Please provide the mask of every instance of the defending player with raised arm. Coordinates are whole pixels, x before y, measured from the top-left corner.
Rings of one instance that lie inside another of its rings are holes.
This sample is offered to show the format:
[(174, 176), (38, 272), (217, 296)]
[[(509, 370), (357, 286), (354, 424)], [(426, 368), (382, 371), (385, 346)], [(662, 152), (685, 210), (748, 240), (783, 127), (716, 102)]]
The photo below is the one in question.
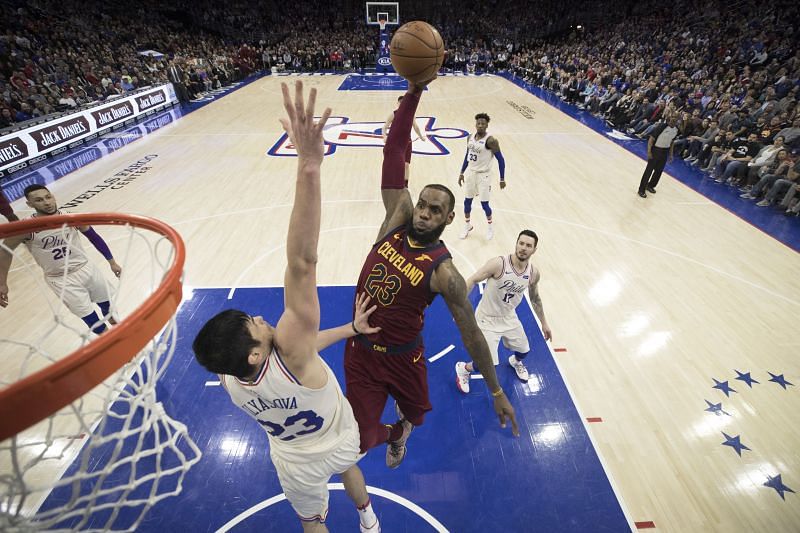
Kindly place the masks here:
[(322, 132), (331, 110), (327, 107), (318, 122), (314, 122), (316, 89), (311, 89), (307, 107), (304, 102), (302, 82), (297, 81), (293, 102), (286, 85), (281, 83), (287, 119), (280, 120), (297, 152), (297, 174), (294, 204), (286, 239), (287, 266), (284, 280), (285, 308), (275, 328), (258, 316), (251, 316), (239, 310), (226, 310), (209, 320), (194, 339), (193, 348), (198, 362), (210, 371), (218, 374), (232, 401), (261, 425), (269, 435), (271, 458), (286, 496), (301, 520), (304, 531), (328, 531), (324, 523), (328, 508), (328, 481), (333, 474), (341, 473), (347, 494), (358, 507), (361, 532), (380, 532), (378, 520), (372, 509), (362, 473), (356, 464), (360, 458), (358, 429), (350, 405), (345, 398), (332, 371), (318, 353), (325, 346), (360, 332), (377, 333), (379, 328), (370, 327), (366, 319), (375, 308), (368, 309), (369, 297), (358, 295), (354, 321), (331, 330), (319, 332), (320, 310), (316, 282), (316, 271), (321, 211), (320, 170), (324, 152)]
[[(515, 353), (509, 356), (508, 363), (515, 371), (520, 380), (527, 382), (529, 376), (523, 361), (530, 351), (527, 337), (516, 313), (516, 309), (523, 299), (525, 289), (528, 289), (533, 309), (540, 321), (545, 340), (551, 340), (552, 333), (547, 321), (538, 289), (538, 284), (541, 278), (539, 270), (531, 264), (530, 260), (538, 246), (538, 236), (532, 230), (522, 230), (518, 236), (513, 254), (492, 258), (469, 278), (466, 283), (468, 293), (480, 282), (488, 280), (482, 296), (475, 313), (478, 324), (490, 348), (494, 366), (499, 363), (498, 346), (501, 342)], [(461, 392), (468, 393), (470, 381), (469, 373), (481, 368), (475, 362), (457, 362), (455, 366), (457, 386)]]
[(475, 196), (479, 196), (488, 224), (486, 238), (492, 240), (494, 233), (492, 223), (492, 210), (490, 206), (490, 194), (491, 188), (490, 163), (492, 158), (496, 159), (498, 163), (500, 179), (500, 188), (504, 189), (506, 185), (505, 178), (505, 161), (496, 138), (487, 134), (487, 130), (490, 119), (489, 115), (485, 113), (475, 114), (476, 132), (468, 137), (467, 148), (458, 181), (459, 187), (464, 183), (465, 196), (464, 205), (465, 225), (458, 238), (465, 239), (473, 228), (470, 222), (472, 203)]
[[(381, 327), (380, 333), (355, 336), (346, 344), (345, 359), (346, 391), (359, 425), (362, 452), (387, 442), (386, 463), (391, 468), (398, 467), (406, 454), (406, 442), (413, 428), (422, 424), (425, 413), (431, 409), (428, 392), (426, 363), (421, 333), (425, 310), (438, 294), (442, 295), (460, 331), (463, 343), (473, 359), (478, 362), (494, 400), (494, 407), (502, 428), (510, 419), (513, 435), (519, 435), (514, 411), (497, 380), (488, 346), (477, 325), (466, 291), (466, 284), (450, 258), (450, 254), (439, 236), (454, 217), (454, 196), (444, 185), (431, 184), (424, 187), (415, 206), (404, 183), (404, 156), (415, 111), (425, 84), (415, 86), (411, 84), (397, 111), (384, 150), (381, 189), (386, 213), (375, 243), (367, 256), (357, 284), (357, 291), (368, 293), (379, 307), (370, 319), (371, 324)], [(382, 425), (380, 418), (390, 393), (395, 398), (398, 421), (392, 425)]]
[[(408, 187), (410, 172), (410, 164), (412, 153), (413, 139), (409, 139), (405, 154), (405, 171), (404, 178), (405, 186)], [(388, 133), (394, 120), (397, 111), (395, 110), (387, 117), (382, 130), (383, 141), (385, 146), (388, 137)], [(418, 138), (424, 142), (428, 139), (421, 130), (416, 122), (416, 119), (412, 119), (412, 126)], [(398, 105), (402, 101), (403, 97), (402, 95), (397, 99)]]
[[(36, 263), (43, 269), (45, 282), (63, 303), (95, 333), (100, 335), (107, 327), (95, 311), (94, 303), (100, 308), (103, 317), (112, 325), (116, 323), (110, 312), (110, 297), (106, 280), (89, 260), (81, 244), (80, 234), (84, 235), (108, 262), (114, 275), (120, 277), (122, 270), (105, 241), (91, 226), (81, 226), (51, 229), (5, 239), (0, 247), (0, 307), (7, 307), (9, 303), (8, 273), (13, 259), (13, 251), (21, 244), (26, 244)], [(58, 208), (56, 199), (46, 186), (35, 184), (25, 188), (24, 193), (28, 206), (34, 209), (33, 218), (63, 214)]]

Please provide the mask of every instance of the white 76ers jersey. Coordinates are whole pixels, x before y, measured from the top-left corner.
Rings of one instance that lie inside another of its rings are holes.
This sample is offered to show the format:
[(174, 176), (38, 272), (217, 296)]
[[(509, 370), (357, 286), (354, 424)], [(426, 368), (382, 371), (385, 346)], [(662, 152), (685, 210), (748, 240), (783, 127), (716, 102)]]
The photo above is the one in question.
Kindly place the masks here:
[(486, 140), (490, 137), (486, 135), (480, 140), (475, 140), (475, 134), (471, 134), (468, 138), (468, 150), (467, 154), (468, 170), (475, 172), (484, 173), (490, 171), (490, 164), (494, 154), (486, 147)]
[(58, 276), (63, 275), (65, 270), (69, 273), (75, 272), (87, 263), (88, 259), (81, 243), (81, 234), (79, 230), (73, 227), (66, 227), (40, 231), (32, 234), (24, 242), (36, 262), (43, 269), (45, 276)]
[(525, 290), (529, 285), (532, 267), (530, 261), (523, 272), (518, 272), (514, 269), (510, 255), (501, 258), (503, 264), (502, 275), (496, 279), (492, 277), (488, 279), (481, 299), (476, 310), (476, 316), (481, 317), (502, 317), (515, 316), (515, 310), (522, 300)]
[(268, 434), (271, 450), (278, 458), (288, 462), (303, 463), (320, 460), (338, 448), (349, 433), (358, 430), (351, 407), (342, 392), (334, 374), (323, 360), (328, 380), (322, 389), (312, 389), (302, 386), (287, 368), (277, 351), (273, 348), (257, 379), (251, 383), (232, 376), (220, 375), (221, 381), (228, 392), (233, 402), (260, 424)]

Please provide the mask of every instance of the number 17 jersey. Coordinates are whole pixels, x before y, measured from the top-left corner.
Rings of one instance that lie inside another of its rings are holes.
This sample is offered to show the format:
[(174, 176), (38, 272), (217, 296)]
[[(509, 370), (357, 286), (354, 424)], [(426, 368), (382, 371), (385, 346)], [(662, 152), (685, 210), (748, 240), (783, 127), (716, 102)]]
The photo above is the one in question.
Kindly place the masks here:
[(410, 343), (416, 339), (424, 326), (424, 311), (437, 296), (430, 288), (431, 276), (440, 263), (451, 256), (445, 244), (441, 241), (426, 247), (417, 247), (410, 244), (405, 226), (400, 226), (390, 231), (372, 247), (365, 261), (358, 281), (357, 292), (370, 294), (370, 304), (376, 304), (377, 308), (369, 319), (370, 325), (383, 328), (379, 333), (367, 336), (371, 342), (387, 346), (398, 346)]

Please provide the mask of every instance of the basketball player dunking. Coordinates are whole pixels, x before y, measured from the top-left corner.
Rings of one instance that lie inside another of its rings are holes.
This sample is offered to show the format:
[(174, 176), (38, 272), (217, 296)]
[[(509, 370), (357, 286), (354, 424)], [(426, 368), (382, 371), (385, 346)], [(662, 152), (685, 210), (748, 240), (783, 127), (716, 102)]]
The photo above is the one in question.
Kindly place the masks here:
[[(467, 296), (465, 281), (452, 262), (450, 254), (439, 236), (454, 217), (454, 195), (443, 185), (431, 184), (424, 187), (415, 206), (404, 183), (404, 158), (415, 112), (425, 83), (415, 86), (411, 83), (397, 111), (384, 150), (381, 190), (386, 213), (376, 242), (367, 256), (358, 281), (357, 292), (369, 294), (378, 307), (370, 319), (371, 325), (381, 327), (381, 332), (356, 336), (346, 344), (345, 359), (346, 392), (359, 425), (362, 453), (382, 443), (387, 443), (386, 462), (390, 468), (398, 467), (406, 454), (406, 442), (413, 428), (422, 424), (425, 413), (431, 409), (428, 393), (426, 362), (421, 334), (425, 311), (437, 294), (442, 294), (459, 329), (466, 349), (479, 366), (494, 400), (494, 407), (503, 428), (510, 419), (514, 436), (519, 434), (514, 411), (498, 382), (488, 346), (477, 324)], [(380, 418), (389, 395), (395, 398), (399, 421), (391, 425), (382, 425)]]
[[(13, 258), (12, 251), (20, 244), (25, 244), (36, 262), (43, 270), (46, 283), (71, 311), (77, 316), (96, 334), (106, 331), (106, 326), (97, 315), (94, 304), (100, 308), (103, 316), (112, 325), (116, 323), (110, 312), (110, 297), (107, 282), (89, 259), (81, 244), (79, 235), (83, 234), (104, 257), (115, 275), (119, 277), (123, 269), (116, 262), (108, 246), (99, 234), (90, 226), (50, 229), (6, 239), (0, 249), (0, 307), (5, 307), (9, 304), (7, 277)], [(24, 191), (28, 206), (35, 210), (33, 218), (61, 214), (58, 208), (56, 199), (46, 187), (36, 184), (27, 187)]]
[[(540, 271), (529, 262), (538, 245), (538, 236), (532, 230), (524, 230), (519, 234), (516, 244), (514, 254), (492, 258), (467, 280), (467, 289), (469, 293), (476, 284), (488, 279), (483, 294), (476, 310), (476, 320), (489, 345), (494, 365), (499, 364), (498, 347), (500, 341), (508, 348), (514, 351), (507, 361), (515, 371), (519, 379), (527, 382), (529, 376), (523, 361), (530, 351), (528, 340), (515, 310), (522, 301), (525, 289), (528, 289), (533, 309), (540, 321), (545, 340), (551, 340), (552, 334), (545, 315), (541, 298), (538, 291), (538, 284), (541, 278)], [(475, 363), (459, 362), (455, 364), (458, 389), (468, 394), (470, 380), (469, 373), (477, 369)]]
[[(405, 154), (405, 171), (404, 178), (405, 186), (408, 187), (410, 172), (410, 164), (412, 153), (413, 139), (410, 139)], [(388, 133), (394, 120), (397, 111), (395, 110), (390, 114), (386, 120), (382, 130), (383, 141), (385, 145), (389, 134)], [(412, 126), (418, 138), (424, 142), (428, 139), (422, 132), (414, 119), (412, 122)], [(397, 98), (398, 105), (402, 101), (403, 96)]]
[(496, 138), (488, 135), (487, 130), (490, 118), (486, 113), (480, 113), (475, 116), (476, 124), (476, 132), (468, 137), (468, 144), (458, 181), (460, 187), (464, 183), (465, 192), (464, 209), (465, 225), (459, 237), (464, 240), (473, 228), (470, 222), (470, 218), (473, 200), (476, 195), (480, 197), (482, 207), (485, 213), (488, 225), (486, 238), (490, 240), (494, 235), (492, 224), (492, 210), (489, 203), (491, 187), (490, 174), (490, 162), (493, 157), (497, 159), (500, 177), (500, 188), (504, 189), (506, 185), (505, 178), (505, 162)]
[(325, 347), (359, 332), (374, 333), (378, 331), (367, 324), (369, 298), (358, 295), (354, 322), (319, 332), (320, 310), (316, 282), (316, 269), (321, 211), (320, 170), (324, 152), (322, 131), (332, 110), (327, 107), (318, 123), (314, 122), (316, 90), (310, 90), (308, 106), (304, 105), (302, 82), (297, 81), (293, 103), (286, 85), (282, 84), (284, 106), (289, 118), (280, 120), (298, 154), (295, 199), (286, 238), (285, 309), (274, 328), (259, 316), (254, 317), (236, 309), (223, 311), (207, 322), (195, 338), (193, 348), (198, 362), (210, 371), (218, 374), (232, 401), (261, 425), (268, 434), (271, 458), (286, 497), (300, 518), (304, 532), (326, 532), (325, 520), (328, 509), (328, 481), (333, 474), (341, 473), (346, 492), (358, 507), (361, 533), (379, 533), (380, 526), (371, 506), (363, 475), (356, 464), (360, 458), (358, 429), (349, 403), (345, 398), (331, 369), (317, 353)]

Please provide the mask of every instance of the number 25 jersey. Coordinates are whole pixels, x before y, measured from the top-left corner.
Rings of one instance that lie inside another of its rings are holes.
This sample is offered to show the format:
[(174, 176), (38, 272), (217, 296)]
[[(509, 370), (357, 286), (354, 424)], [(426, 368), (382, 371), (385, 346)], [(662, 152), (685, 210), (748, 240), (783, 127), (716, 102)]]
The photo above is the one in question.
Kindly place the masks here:
[(378, 306), (369, 319), (370, 325), (383, 328), (379, 333), (367, 336), (370, 341), (387, 346), (405, 345), (416, 339), (424, 326), (424, 311), (437, 296), (430, 288), (431, 276), (440, 263), (451, 256), (445, 244), (441, 241), (426, 247), (415, 247), (410, 244), (405, 226), (400, 226), (390, 231), (372, 247), (365, 261), (358, 281), (357, 292), (370, 294), (371, 303)]

